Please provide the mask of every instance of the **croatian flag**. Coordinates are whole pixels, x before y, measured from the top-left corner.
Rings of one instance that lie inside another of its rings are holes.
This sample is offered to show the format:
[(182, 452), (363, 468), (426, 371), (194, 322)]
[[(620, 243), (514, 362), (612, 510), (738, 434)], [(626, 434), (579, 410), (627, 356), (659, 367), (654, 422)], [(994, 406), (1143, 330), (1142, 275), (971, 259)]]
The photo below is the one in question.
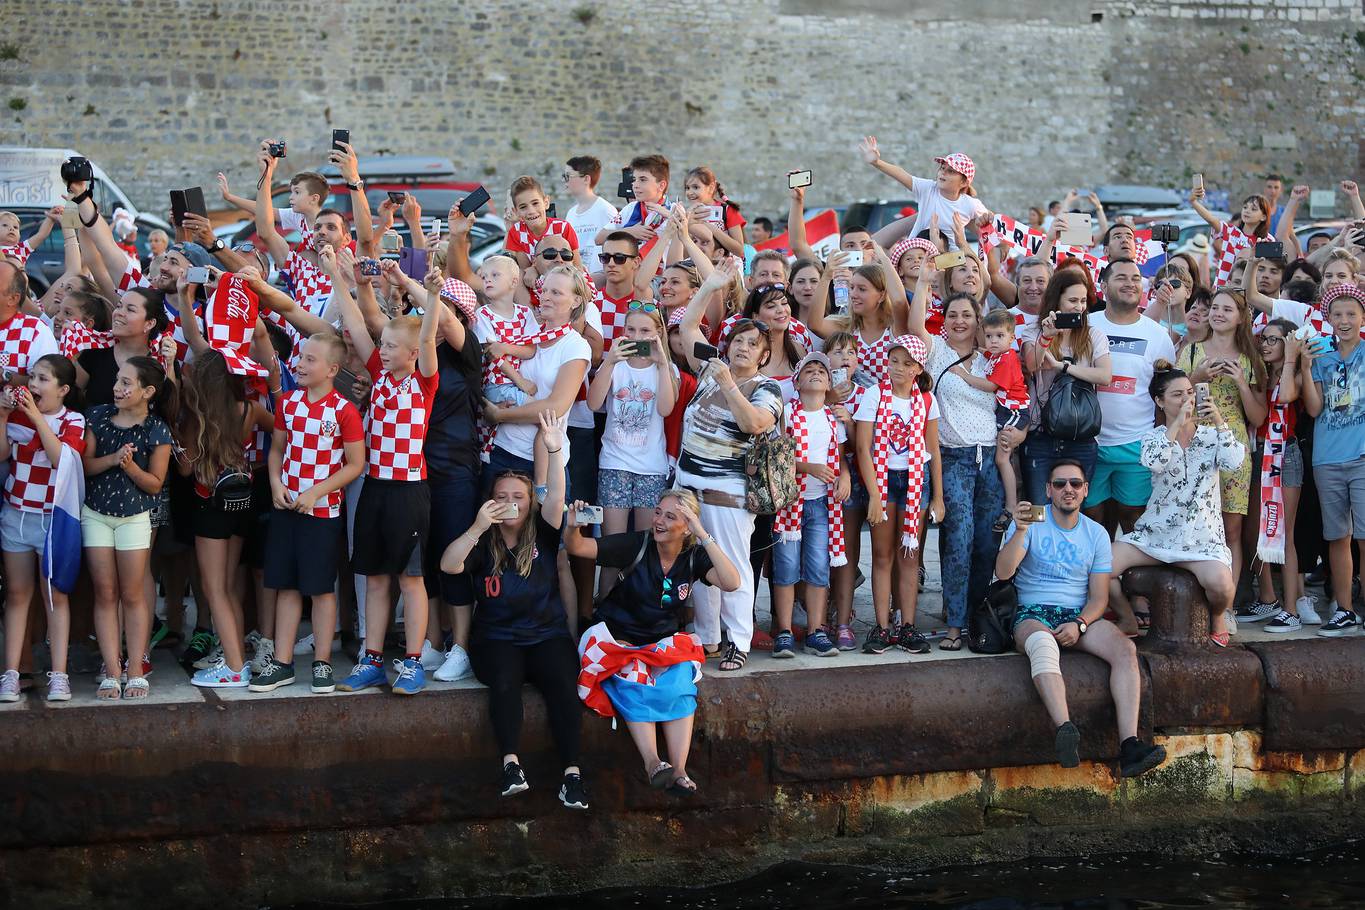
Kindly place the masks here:
[(1136, 253), (1135, 259), (1138, 264), (1142, 275), (1149, 278), (1154, 277), (1159, 269), (1165, 264), (1166, 258), (1164, 249), (1162, 244), (1151, 240), (1151, 229), (1135, 230)]
[[(839, 249), (840, 233), (836, 214), (831, 208), (805, 220), (805, 225), (808, 244), (819, 258), (826, 259)], [(775, 249), (784, 253), (790, 258), (792, 254), (790, 232), (784, 232), (756, 245), (757, 250)]]
[(62, 453), (55, 475), (53, 511), (42, 558), (42, 570), (51, 585), (66, 594), (72, 593), (76, 585), (81, 563), (82, 538), (80, 520), (81, 504), (84, 499), (84, 475), (80, 455), (69, 446), (63, 444)]

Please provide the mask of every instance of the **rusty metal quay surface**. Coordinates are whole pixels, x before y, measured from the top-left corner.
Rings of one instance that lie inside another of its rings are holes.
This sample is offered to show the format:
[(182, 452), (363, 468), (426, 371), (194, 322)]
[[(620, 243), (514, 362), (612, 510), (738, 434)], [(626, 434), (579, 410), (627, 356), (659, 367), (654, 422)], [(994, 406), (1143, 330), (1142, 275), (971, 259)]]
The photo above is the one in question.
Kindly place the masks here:
[(844, 656), (777, 662), (760, 653), (738, 674), (705, 673), (689, 770), (702, 790), (685, 803), (649, 788), (626, 733), (585, 715), (582, 763), (593, 800), (590, 813), (569, 813), (553, 797), (559, 779), (539, 697), (528, 691), (522, 755), (532, 790), (501, 800), (484, 692), (476, 683), (438, 684), (414, 699), (379, 691), (314, 697), (303, 684), (265, 695), (192, 689), (167, 654), (159, 653), (147, 704), (96, 705), (88, 693), (63, 706), (32, 699), (0, 711), (6, 758), (0, 802), (0, 906), (202, 906), (231, 894), (238, 905), (488, 893), (545, 893), (684, 876), (695, 882), (736, 876), (784, 858), (865, 862), (890, 857), (925, 866), (1016, 856), (1129, 850), (1134, 836), (1150, 847), (1305, 845), (1365, 832), (1365, 638), (1279, 640), (1246, 626), (1227, 652), (1201, 644), (1202, 601), (1191, 577), (1156, 571), (1129, 579), (1153, 601), (1154, 631), (1140, 646), (1143, 683), (1141, 734), (1162, 739), (1172, 755), (1165, 768), (1137, 781), (1119, 780), (1106, 666), (1075, 652), (1062, 657), (1073, 717), (1084, 733), (1081, 768), (1065, 771), (1055, 766), (1049, 725), (1021, 655)]

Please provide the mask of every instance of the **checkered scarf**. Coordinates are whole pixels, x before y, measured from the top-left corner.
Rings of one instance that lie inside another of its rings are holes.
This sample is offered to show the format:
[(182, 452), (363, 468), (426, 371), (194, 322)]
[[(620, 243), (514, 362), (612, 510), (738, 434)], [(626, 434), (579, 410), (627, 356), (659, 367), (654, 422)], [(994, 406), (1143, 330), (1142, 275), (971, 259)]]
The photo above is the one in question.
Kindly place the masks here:
[[(60, 341), (60, 354), (73, 361), (84, 351), (113, 348), (115, 341), (112, 332), (103, 332), (91, 329), (75, 319), (65, 325)], [(166, 371), (170, 369), (161, 354), (160, 345), (161, 340), (171, 334), (173, 330), (169, 327), (159, 335), (149, 341), (149, 356), (153, 357)]]
[(889, 382), (883, 382), (878, 387), (880, 396), (874, 425), (873, 456), (878, 494), (885, 501), (890, 453), (893, 443), (902, 443), (907, 446), (908, 468), (907, 498), (902, 507), (902, 547), (911, 551), (918, 549), (919, 504), (923, 479), (925, 448), (925, 429), (930, 407), (930, 394), (916, 390), (912, 393), (909, 424), (892, 413), (893, 388)]
[(209, 344), (223, 355), (231, 372), (243, 376), (268, 376), (268, 370), (250, 358), (250, 349), (259, 309), (258, 297), (240, 276), (232, 273), (226, 273), (221, 276), (214, 294), (204, 306), (204, 334)]
[(1264, 426), (1264, 441), (1261, 470), (1261, 504), (1257, 550), (1256, 555), (1266, 563), (1284, 564), (1285, 559), (1286, 532), (1284, 520), (1284, 501), (1282, 487), (1282, 468), (1284, 452), (1287, 446), (1287, 413), (1289, 405), (1280, 400), (1280, 386), (1277, 382), (1268, 398), (1269, 414)]
[(536, 334), (518, 339), (515, 344), (530, 344), (540, 347), (554, 342), (574, 331), (572, 324), (567, 324), (553, 329), (543, 329)]
[(1218, 237), (1221, 244), (1221, 253), (1213, 283), (1215, 289), (1220, 288), (1228, 282), (1232, 269), (1239, 251), (1251, 245), (1252, 240), (1242, 231), (1224, 221)]
[[(808, 484), (813, 483), (809, 474), (800, 474), (801, 493), (791, 504), (776, 515), (773, 530), (781, 541), (801, 540), (804, 495)], [(835, 498), (834, 483), (828, 484), (827, 495), (829, 522), (830, 565), (834, 567), (847, 565), (842, 503)], [(787, 430), (796, 442), (795, 460), (813, 462), (807, 425), (807, 413), (799, 398), (792, 398), (787, 412), (790, 416)], [(837, 438), (838, 422), (831, 408), (825, 407), (822, 414), (829, 423), (830, 434), (825, 463), (833, 467), (837, 479), (840, 469)]]

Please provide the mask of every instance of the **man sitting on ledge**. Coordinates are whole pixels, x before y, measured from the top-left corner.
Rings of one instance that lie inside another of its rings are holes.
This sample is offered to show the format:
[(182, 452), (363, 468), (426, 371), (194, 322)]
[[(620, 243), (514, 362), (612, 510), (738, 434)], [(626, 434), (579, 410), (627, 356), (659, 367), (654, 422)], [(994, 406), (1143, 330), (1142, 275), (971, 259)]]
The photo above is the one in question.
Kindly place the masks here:
[(1165, 748), (1144, 743), (1136, 736), (1141, 686), (1134, 644), (1103, 616), (1107, 606), (1111, 565), (1110, 539), (1101, 526), (1079, 512), (1089, 487), (1081, 464), (1064, 458), (1053, 465), (1049, 475), (1048, 494), (1050, 502), (1040, 521), (1031, 521), (1031, 503), (1021, 502), (996, 563), (996, 577), (1014, 579), (1019, 601), (1014, 628), (1016, 647), (1028, 656), (1035, 685), (1055, 725), (1057, 758), (1063, 767), (1078, 767), (1080, 732), (1069, 716), (1060, 664), (1060, 647), (1073, 647), (1104, 659), (1110, 666), (1110, 686), (1118, 720), (1121, 777), (1134, 777), (1164, 762)]

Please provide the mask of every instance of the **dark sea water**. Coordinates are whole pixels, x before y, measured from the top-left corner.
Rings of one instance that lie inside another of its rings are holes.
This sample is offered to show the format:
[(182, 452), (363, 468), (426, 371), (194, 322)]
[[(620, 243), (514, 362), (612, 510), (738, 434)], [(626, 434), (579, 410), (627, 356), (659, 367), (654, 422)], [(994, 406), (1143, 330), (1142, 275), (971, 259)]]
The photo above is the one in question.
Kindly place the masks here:
[[(942, 908), (946, 910), (1169, 910), (1339, 910), (1365, 908), (1365, 844), (1355, 843), (1292, 857), (1215, 856), (1203, 862), (1176, 863), (1161, 857), (1135, 855), (1089, 860), (1037, 860), (1024, 864), (977, 866), (912, 875), (857, 867), (783, 864), (744, 881), (698, 889), (607, 889), (580, 894), (537, 897), (402, 901), (348, 906), (382, 907), (408, 910), (550, 910), (557, 907), (588, 907), (598, 910), (661, 910), (665, 908), (716, 910), (895, 908)], [(341, 905), (306, 904), (292, 910), (337, 910)]]

